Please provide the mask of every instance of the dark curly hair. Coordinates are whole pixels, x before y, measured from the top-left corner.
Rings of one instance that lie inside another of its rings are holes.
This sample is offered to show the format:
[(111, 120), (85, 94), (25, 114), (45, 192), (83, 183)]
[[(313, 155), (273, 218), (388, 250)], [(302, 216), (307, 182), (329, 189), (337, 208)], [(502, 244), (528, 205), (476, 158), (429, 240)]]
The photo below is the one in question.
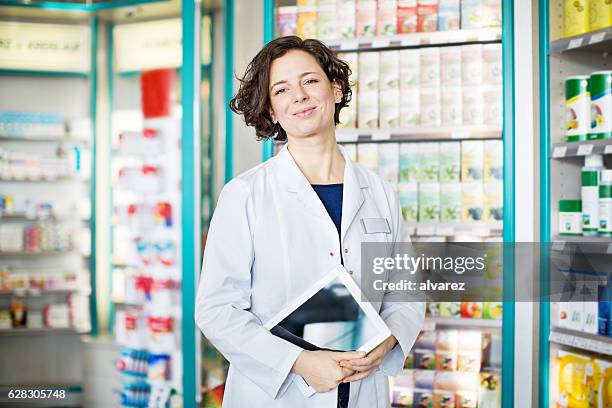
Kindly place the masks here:
[(349, 78), (351, 71), (348, 64), (338, 58), (328, 47), (318, 40), (312, 39), (303, 40), (296, 36), (286, 36), (274, 40), (268, 43), (250, 62), (242, 79), (238, 78), (240, 83), (239, 90), (229, 104), (230, 108), (236, 113), (243, 115), (246, 125), (255, 127), (257, 140), (272, 138), (278, 141), (283, 141), (287, 138), (286, 133), (279, 123), (274, 123), (270, 115), (269, 75), (271, 66), (274, 60), (283, 56), (290, 50), (302, 50), (313, 56), (325, 73), (330, 82), (336, 81), (341, 88), (342, 98), (340, 102), (335, 104), (334, 119), (336, 126), (339, 122), (339, 116), (341, 109), (348, 105), (352, 96)]

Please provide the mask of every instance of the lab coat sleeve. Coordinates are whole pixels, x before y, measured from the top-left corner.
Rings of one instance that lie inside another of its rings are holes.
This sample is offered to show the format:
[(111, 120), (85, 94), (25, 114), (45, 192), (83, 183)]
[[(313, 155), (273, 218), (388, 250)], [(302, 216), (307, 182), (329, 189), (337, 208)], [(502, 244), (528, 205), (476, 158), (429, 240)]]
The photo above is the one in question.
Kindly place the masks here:
[(262, 326), (260, 319), (250, 312), (251, 302), (251, 269), (254, 259), (252, 227), (253, 219), (252, 203), (248, 184), (240, 179), (234, 179), (226, 185), (221, 194), (211, 221), (205, 249), (202, 272), (196, 297), (195, 314), (196, 323), (202, 332), (230, 363), (234, 368), (253, 382), (272, 398), (280, 397), (291, 382), (293, 375), (289, 372), (302, 349), (272, 334)]
[[(398, 343), (384, 359), (380, 366), (381, 371), (388, 376), (398, 375), (402, 370), (405, 358), (411, 350), (424, 322), (425, 304), (418, 295), (410, 299), (406, 299), (406, 294), (399, 291), (388, 291), (383, 295), (380, 314)], [(393, 230), (393, 242), (409, 242), (409, 237), (403, 235), (403, 229), (401, 211), (397, 194), (386, 184), (386, 190), (390, 205)]]

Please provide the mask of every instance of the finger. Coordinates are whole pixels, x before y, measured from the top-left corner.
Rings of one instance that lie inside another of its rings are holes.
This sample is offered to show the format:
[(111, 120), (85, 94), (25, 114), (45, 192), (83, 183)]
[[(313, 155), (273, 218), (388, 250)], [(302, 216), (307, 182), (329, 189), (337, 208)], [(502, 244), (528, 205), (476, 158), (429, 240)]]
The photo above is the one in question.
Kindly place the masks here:
[(342, 377), (343, 379), (348, 377), (351, 376), (356, 373), (356, 371), (352, 369), (347, 368), (343, 368), (341, 369), (342, 373)]
[(356, 381), (360, 380), (368, 376), (372, 371), (373, 370), (367, 370), (369, 371), (359, 372), (357, 373), (344, 379), (342, 382), (345, 383)]
[(378, 357), (373, 355), (369, 355), (363, 358), (353, 359), (344, 360), (340, 362), (347, 362), (352, 365), (361, 366), (365, 366), (373, 364), (374, 360), (375, 362), (377, 358)]
[(366, 356), (366, 352), (357, 351), (354, 351), (350, 352), (332, 352), (331, 354), (333, 359), (339, 362), (339, 361), (346, 360), (358, 359), (362, 358)]

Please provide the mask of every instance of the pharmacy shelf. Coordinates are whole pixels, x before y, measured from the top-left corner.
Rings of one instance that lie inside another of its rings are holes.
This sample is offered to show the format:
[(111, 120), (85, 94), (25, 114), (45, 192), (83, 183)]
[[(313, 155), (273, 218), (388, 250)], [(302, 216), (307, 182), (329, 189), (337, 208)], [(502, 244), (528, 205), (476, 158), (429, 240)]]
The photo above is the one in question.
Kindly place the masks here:
[(579, 247), (581, 251), (586, 253), (603, 254), (607, 254), (612, 255), (612, 237), (605, 237), (597, 236), (593, 237), (581, 236), (567, 236), (556, 234), (552, 241), (552, 250), (557, 251), (565, 251), (567, 244), (573, 245), (578, 244), (578, 245), (583, 244)]
[(612, 139), (601, 139), (599, 140), (592, 140), (576, 142), (571, 142), (557, 143), (553, 145), (551, 150), (553, 159), (561, 159), (569, 157), (574, 157), (585, 156), (593, 154), (612, 154)]
[(62, 334), (66, 335), (79, 334), (74, 328), (13, 328), (9, 329), (0, 329), (0, 336), (5, 336), (9, 335), (12, 336), (31, 335), (54, 334)]
[(84, 219), (72, 216), (60, 216), (38, 217), (30, 217), (20, 214), (4, 214), (0, 216), (0, 223), (7, 222), (21, 222), (44, 223), (73, 222), (89, 223), (91, 221), (88, 219)]
[(0, 291), (0, 296), (3, 295), (17, 296), (19, 297), (32, 296), (32, 297), (48, 295), (59, 294), (84, 293), (81, 289), (76, 288), (70, 289), (33, 289), (28, 289), (1, 290)]
[(583, 350), (596, 353), (612, 356), (612, 338), (594, 334), (553, 327), (550, 333), (549, 340), (550, 342)]
[(472, 235), (485, 237), (495, 235), (500, 236), (503, 230), (503, 221), (497, 221), (495, 222), (472, 222), (468, 223), (456, 222), (441, 222), (437, 223), (433, 222), (405, 222), (406, 227), (409, 235), (424, 236), (452, 236), (458, 233), (468, 233)]
[(609, 52), (612, 48), (612, 27), (608, 27), (603, 29), (572, 37), (556, 40), (551, 42), (549, 50), (550, 54), (555, 54), (578, 50), (581, 51), (594, 51)]
[(87, 183), (91, 180), (87, 179), (83, 179), (73, 176), (61, 176), (63, 177), (47, 178), (39, 178), (33, 179), (29, 178), (25, 179), (17, 178), (0, 178), (0, 182), (15, 182), (36, 183), (50, 183), (67, 181), (71, 181)]
[(87, 143), (90, 141), (88, 139), (84, 139), (73, 136), (68, 135), (56, 137), (34, 136), (20, 136), (0, 135), (0, 141), (23, 142), (53, 142), (55, 143), (60, 142), (83, 143)]
[(436, 330), (437, 326), (450, 327), (474, 328), (489, 329), (495, 329), (500, 330), (502, 326), (502, 321), (493, 319), (463, 318), (441, 317), (426, 317), (423, 329), (425, 331), (431, 331)]
[(326, 44), (334, 51), (348, 52), (355, 51), (371, 51), (385, 49), (390, 49), (413, 48), (426, 46), (445, 45), (455, 45), (475, 43), (501, 42), (501, 28), (487, 28), (485, 29), (475, 29), (419, 33), (401, 34), (390, 36), (349, 38), (339, 39), (321, 40)]
[[(68, 250), (64, 251), (7, 251), (0, 251), (0, 257), (20, 257), (39, 256), (43, 256), (60, 255), (77, 253), (77, 250)], [(80, 256), (87, 257), (81, 254)]]
[(336, 129), (336, 138), (339, 143), (344, 143), (367, 142), (373, 141), (377, 142), (420, 141), (454, 140), (473, 139), (502, 139), (502, 128), (495, 126), (441, 126), (439, 127), (394, 128), (386, 129)]

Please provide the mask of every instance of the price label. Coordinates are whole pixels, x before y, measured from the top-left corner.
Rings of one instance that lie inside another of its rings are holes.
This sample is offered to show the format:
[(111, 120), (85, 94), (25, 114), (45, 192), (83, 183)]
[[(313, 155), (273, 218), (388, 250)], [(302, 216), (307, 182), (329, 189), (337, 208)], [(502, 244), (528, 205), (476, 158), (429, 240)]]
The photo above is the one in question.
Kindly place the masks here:
[(568, 45), (568, 49), (572, 49), (577, 48), (581, 46), (583, 42), (583, 37), (579, 37), (581, 38), (577, 38), (570, 41)]
[(358, 139), (359, 134), (355, 131), (343, 131), (337, 130), (336, 133), (336, 138), (338, 142), (356, 142)]
[(567, 149), (567, 147), (565, 146), (557, 146), (553, 149), (553, 153), (552, 157), (555, 158), (560, 158), (565, 157)]
[(383, 140), (389, 140), (391, 137), (391, 133), (387, 131), (373, 131), (371, 135), (372, 140), (380, 141)]
[(482, 237), (491, 235), (490, 228), (486, 226), (476, 226), (472, 228), (472, 234), (476, 236), (480, 236)]
[(604, 150), (604, 154), (612, 154), (612, 143), (611, 145), (607, 145)]
[(591, 144), (583, 144), (578, 147), (577, 155), (580, 156), (584, 156), (589, 155), (592, 153), (593, 149), (593, 145)]
[(454, 235), (454, 228), (451, 226), (438, 226), (436, 231), (436, 235), (443, 236), (450, 236)]
[(605, 38), (605, 32), (600, 32), (602, 33), (592, 34), (589, 40), (589, 44), (592, 44), (602, 42)]
[(467, 131), (452, 131), (451, 134), (451, 138), (454, 139), (466, 139), (470, 137), (470, 133)]
[(587, 342), (587, 340), (583, 338), (575, 336), (574, 338), (573, 345), (578, 348), (587, 349), (588, 349)]

